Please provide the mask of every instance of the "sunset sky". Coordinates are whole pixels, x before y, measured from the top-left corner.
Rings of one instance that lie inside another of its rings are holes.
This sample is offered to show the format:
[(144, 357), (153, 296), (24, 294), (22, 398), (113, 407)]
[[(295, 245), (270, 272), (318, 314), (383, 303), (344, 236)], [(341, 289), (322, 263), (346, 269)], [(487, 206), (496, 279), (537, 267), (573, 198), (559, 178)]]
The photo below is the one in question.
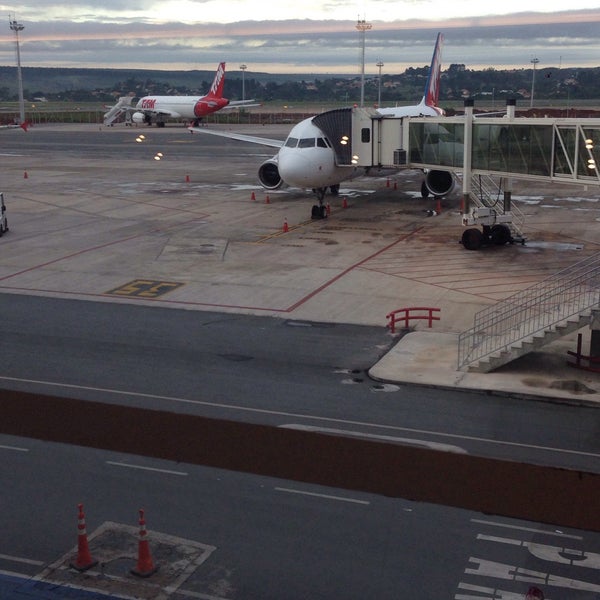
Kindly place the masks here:
[(600, 66), (600, 8), (597, 0), (572, 0), (568, 3), (536, 0), (527, 4), (528, 12), (522, 12), (523, 1), (504, 0), (487, 9), (480, 0), (407, 0), (403, 2), (376, 0), (349, 3), (345, 0), (303, 1), (280, 0), (269, 4), (252, 0), (106, 0), (102, 3), (80, 0), (68, 3), (57, 0), (25, 0), (18, 7), (2, 4), (7, 26), (0, 31), (0, 65), (16, 65), (15, 36), (9, 27), (9, 16), (25, 26), (19, 35), (22, 66), (115, 68), (177, 70), (214, 69), (219, 61), (228, 62), (228, 71), (237, 70), (242, 63), (248, 66), (247, 72), (327, 74), (356, 74), (359, 70), (361, 51), (357, 20), (365, 20), (373, 26), (365, 35), (365, 71), (375, 73), (378, 59), (384, 62), (384, 72), (399, 73), (409, 67), (429, 64), (437, 31), (444, 32), (443, 66), (461, 62), (469, 68), (530, 68), (533, 57), (539, 58), (539, 68), (546, 66), (569, 68)]

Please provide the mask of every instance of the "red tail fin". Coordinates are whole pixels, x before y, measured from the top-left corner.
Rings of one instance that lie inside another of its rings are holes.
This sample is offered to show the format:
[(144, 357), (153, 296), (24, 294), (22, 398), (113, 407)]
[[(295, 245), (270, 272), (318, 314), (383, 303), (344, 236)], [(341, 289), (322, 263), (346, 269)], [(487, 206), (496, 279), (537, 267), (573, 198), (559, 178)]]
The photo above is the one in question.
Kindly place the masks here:
[(441, 72), (441, 54), (443, 41), (443, 37), (442, 33), (438, 33), (436, 43), (433, 54), (429, 75), (424, 94), (426, 106), (434, 107), (438, 107), (439, 91), (439, 87)]
[(30, 123), (29, 121), (25, 121), (19, 125), (26, 133), (30, 125)]
[(218, 66), (214, 79), (209, 92), (206, 97), (219, 98), (223, 98), (223, 92), (225, 77), (225, 62), (221, 62)]

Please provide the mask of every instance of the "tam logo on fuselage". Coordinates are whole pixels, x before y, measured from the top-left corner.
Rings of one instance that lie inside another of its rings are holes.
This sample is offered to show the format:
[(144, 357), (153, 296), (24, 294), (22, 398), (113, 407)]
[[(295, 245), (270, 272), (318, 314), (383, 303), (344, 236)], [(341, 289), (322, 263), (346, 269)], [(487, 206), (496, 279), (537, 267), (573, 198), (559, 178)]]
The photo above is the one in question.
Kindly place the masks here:
[(155, 98), (148, 98), (142, 100), (141, 107), (143, 109), (153, 109), (155, 108), (156, 100)]

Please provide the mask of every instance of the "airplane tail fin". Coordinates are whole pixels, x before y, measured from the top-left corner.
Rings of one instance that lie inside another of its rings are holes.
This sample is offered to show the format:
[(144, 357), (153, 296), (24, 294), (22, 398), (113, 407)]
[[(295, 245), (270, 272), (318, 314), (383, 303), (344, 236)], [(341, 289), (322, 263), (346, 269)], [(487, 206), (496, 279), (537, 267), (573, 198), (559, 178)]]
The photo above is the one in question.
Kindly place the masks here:
[(26, 120), (19, 125), (26, 133), (31, 124), (29, 121)]
[(438, 34), (432, 58), (428, 79), (426, 83), (423, 100), (425, 105), (434, 108), (438, 107), (439, 94), (441, 71), (441, 56), (443, 41), (443, 35), (440, 31)]
[(225, 62), (221, 62), (218, 66), (213, 82), (210, 88), (209, 92), (206, 97), (211, 98), (222, 98), (225, 79)]

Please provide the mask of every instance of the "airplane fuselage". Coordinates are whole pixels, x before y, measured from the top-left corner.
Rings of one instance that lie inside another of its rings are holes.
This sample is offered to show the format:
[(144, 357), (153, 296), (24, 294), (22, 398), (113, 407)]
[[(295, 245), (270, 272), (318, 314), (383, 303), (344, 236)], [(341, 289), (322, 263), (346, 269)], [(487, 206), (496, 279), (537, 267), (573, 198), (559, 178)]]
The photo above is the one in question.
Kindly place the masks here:
[(140, 99), (136, 106), (136, 110), (143, 112), (147, 111), (156, 114), (164, 114), (174, 118), (193, 119), (199, 118), (205, 116), (222, 108), (229, 104), (229, 100), (225, 98), (212, 98), (205, 96), (147, 96)]

